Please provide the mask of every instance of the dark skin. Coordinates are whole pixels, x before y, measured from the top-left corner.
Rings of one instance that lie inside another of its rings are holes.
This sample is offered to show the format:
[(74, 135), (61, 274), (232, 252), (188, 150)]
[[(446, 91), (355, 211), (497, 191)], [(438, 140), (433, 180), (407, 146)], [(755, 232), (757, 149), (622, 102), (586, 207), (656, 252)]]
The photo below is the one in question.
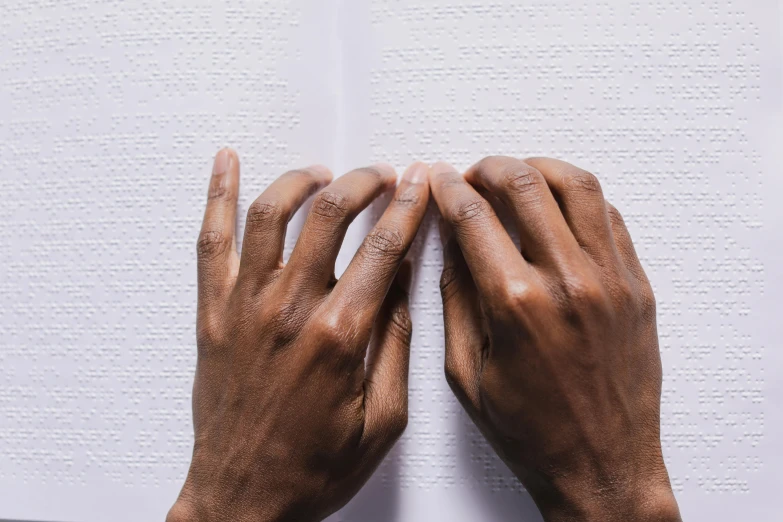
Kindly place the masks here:
[[(301, 521), (320, 520), (344, 506), (363, 485), (403, 431), (407, 422), (407, 380), (411, 330), (407, 294), (411, 268), (403, 260), (425, 215), (430, 189), (443, 217), (444, 265), (442, 284), (446, 338), (446, 377), (457, 397), (493, 447), (530, 492), (547, 522), (633, 520), (663, 522), (680, 520), (661, 453), (659, 433), (661, 371), (653, 295), (618, 212), (605, 202), (596, 178), (566, 163), (545, 159), (487, 158), (462, 175), (446, 164), (412, 164), (397, 187), (393, 201), (339, 280), (334, 278), (334, 263), (349, 222), (379, 194), (392, 188), (396, 176), (388, 165), (356, 170), (331, 183), (331, 172), (319, 166), (284, 174), (262, 194), (249, 210), (241, 260), (235, 250), (234, 227), (240, 167), (235, 152), (226, 149), (216, 158), (199, 246), (198, 360), (193, 395), (195, 442), (191, 466), (183, 489), (166, 520)], [(281, 262), (286, 224), (298, 207), (320, 189), (288, 264)], [(521, 233), (522, 253), (514, 245), (487, 199), (506, 206)]]
[[(524, 160), (490, 156), (468, 170), (464, 177), (447, 164), (434, 164), (430, 176), (433, 196), (443, 216), (444, 270), (441, 284), (444, 307), (447, 380), (458, 399), (501, 458), (527, 488), (547, 522), (580, 521), (680, 521), (680, 517), (661, 452), (660, 437), (661, 366), (656, 329), (655, 299), (620, 213), (605, 201), (598, 180), (591, 174), (565, 162), (543, 158)], [(516, 248), (490, 204), (476, 189), (483, 191), (509, 213), (520, 236), (521, 252)]]
[[(404, 176), (387, 211), (365, 240), (339, 282), (334, 276), (334, 264), (348, 225), (356, 215), (379, 195), (393, 187), (397, 176), (391, 167), (382, 165), (353, 171), (331, 183), (331, 173), (325, 167), (313, 167), (287, 173), (274, 182), (249, 208), (241, 258), (236, 254), (234, 234), (240, 165), (234, 151), (224, 150), (218, 154), (210, 183), (208, 203), (198, 244), (198, 356), (193, 395), (195, 441), (191, 466), (180, 496), (168, 515), (168, 521), (319, 521), (340, 508), (361, 488), (407, 425), (407, 381), (411, 327), (407, 298), (410, 270), (401, 266), (426, 211), (429, 195), (426, 164), (413, 164)], [(306, 199), (320, 189), (288, 264), (283, 266), (282, 255), (287, 222)]]

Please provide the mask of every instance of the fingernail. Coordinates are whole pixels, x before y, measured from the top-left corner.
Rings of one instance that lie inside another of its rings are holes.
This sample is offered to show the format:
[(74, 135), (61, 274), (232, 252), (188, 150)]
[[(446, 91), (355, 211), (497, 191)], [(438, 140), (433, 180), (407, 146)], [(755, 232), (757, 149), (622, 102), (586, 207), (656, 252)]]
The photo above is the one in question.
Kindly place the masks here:
[(434, 182), (435, 178), (440, 175), (449, 173), (454, 174), (459, 174), (457, 170), (451, 165), (447, 163), (443, 162), (436, 162), (430, 167), (429, 172), (429, 176), (431, 183)]
[(323, 177), (327, 179), (331, 180), (333, 175), (330, 169), (324, 165), (320, 164), (316, 164), (308, 167), (305, 170), (314, 172)]
[(226, 148), (222, 148), (217, 154), (214, 161), (213, 170), (213, 175), (217, 176), (225, 174), (230, 169), (231, 163), (231, 156), (230, 149)]
[(428, 176), (429, 166), (422, 162), (416, 162), (409, 166), (403, 175), (403, 179), (408, 182), (414, 184), (419, 184), (424, 182)]
[(376, 163), (372, 168), (379, 171), (385, 175), (390, 176), (396, 177), (396, 172), (393, 166), (387, 163)]
[(388, 177), (387, 183), (390, 188), (395, 185), (397, 180), (397, 176), (396, 171), (393, 166), (387, 163), (378, 163), (372, 166), (372, 168), (380, 172), (384, 175)]
[(430, 168), (430, 175), (436, 175), (444, 173), (459, 173), (453, 166), (448, 163), (444, 162), (435, 162)]

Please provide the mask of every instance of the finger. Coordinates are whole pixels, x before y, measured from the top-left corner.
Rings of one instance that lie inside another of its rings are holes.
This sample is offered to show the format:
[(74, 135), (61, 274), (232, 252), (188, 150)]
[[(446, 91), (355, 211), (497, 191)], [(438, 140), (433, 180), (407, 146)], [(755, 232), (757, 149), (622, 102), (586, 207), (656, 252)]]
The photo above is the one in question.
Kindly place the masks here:
[(408, 376), (412, 328), (409, 310), (409, 299), (408, 295), (411, 277), (411, 267), (409, 262), (405, 262), (401, 267), (391, 287), (375, 322), (375, 336), (368, 354), (365, 377), (365, 422), (363, 438), (371, 445), (378, 446), (385, 452), (402, 433), (407, 425), (408, 403)]
[(443, 307), (445, 342), (445, 374), (448, 383), (464, 408), (471, 414), (479, 409), (479, 381), (483, 359), (484, 338), (478, 293), (462, 253), (450, 227), (444, 220), (440, 221), (440, 232), (443, 249), (444, 265), (440, 283)]
[(226, 292), (235, 279), (239, 264), (238, 257), (236, 252), (235, 227), (239, 180), (239, 162), (236, 152), (225, 147), (216, 155), (209, 185), (207, 203), (197, 247), (198, 269), (198, 290), (199, 302), (206, 305)]
[(601, 186), (597, 178), (592, 174), (566, 162), (547, 158), (532, 158), (524, 160), (527, 164), (538, 170), (544, 177), (550, 189), (559, 203), (563, 215), (570, 229), (580, 246), (601, 266), (616, 262), (618, 256), (612, 238), (612, 232)]
[(253, 202), (248, 211), (241, 258), (240, 277), (263, 284), (272, 272), (282, 267), (285, 237), (288, 223), (296, 212), (307, 199), (330, 182), (332, 177), (331, 171), (324, 166), (316, 165), (304, 169), (289, 171), (278, 178)]
[(384, 191), (392, 187), (396, 180), (396, 175), (392, 166), (380, 164), (375, 166), (354, 170), (334, 181), (317, 195), (285, 271), (291, 277), (308, 280), (313, 284), (325, 287), (333, 277), (335, 262), (348, 227), (356, 216)]
[(628, 269), (638, 280), (646, 282), (647, 278), (632, 241), (631, 237), (621, 213), (610, 203), (606, 201), (605, 206), (609, 219), (616, 248), (624, 264)]
[(469, 182), (481, 185), (500, 198), (508, 208), (519, 231), (522, 251), (525, 258), (532, 263), (560, 264), (563, 260), (569, 259), (578, 246), (541, 172), (520, 160), (508, 157), (495, 156), (486, 158), (469, 169), (465, 176)]
[(533, 276), (532, 270), (520, 254), (488, 202), (451, 166), (445, 163), (435, 163), (430, 170), (430, 184), (433, 196), (444, 219), (452, 228), (473, 278), (480, 292), (489, 296), (503, 296), (506, 292), (518, 290), (511, 281), (525, 280)]
[(371, 325), (375, 318), (399, 267), (416, 236), (417, 232), (426, 213), (429, 196), (428, 165), (418, 162), (410, 166), (406, 171), (392, 201), (374, 228), (367, 236), (332, 292), (330, 299), (337, 303), (348, 301), (357, 312), (359, 324)]

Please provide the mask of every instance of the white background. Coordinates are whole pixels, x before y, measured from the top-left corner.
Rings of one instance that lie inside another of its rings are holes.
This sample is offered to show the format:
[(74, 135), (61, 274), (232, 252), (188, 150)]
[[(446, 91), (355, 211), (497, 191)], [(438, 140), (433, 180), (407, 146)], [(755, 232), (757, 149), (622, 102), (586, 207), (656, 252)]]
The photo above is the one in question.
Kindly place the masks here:
[[(241, 213), (273, 178), (288, 169), (317, 162), (339, 171), (378, 161), (392, 162), (400, 171), (412, 160), (447, 160), (463, 168), (488, 154), (549, 155), (564, 158), (597, 173), (610, 200), (624, 213), (658, 297), (660, 341), (665, 373), (662, 426), (665, 455), (685, 520), (775, 522), (782, 448), (779, 305), (781, 301), (779, 129), (780, 79), (780, 14), (775, 1), (686, 0), (679, 2), (317, 0), (103, 2), (4, 1), (0, 21), (0, 502), (0, 517), (66, 522), (162, 520), (182, 484), (192, 441), (189, 398), (195, 354), (195, 246), (213, 154), (224, 144), (238, 149), (242, 165)], [(410, 385), (410, 423), (405, 435), (366, 487), (335, 520), (540, 520), (531, 501), (480, 437), (449, 392), (442, 374), (442, 324), (437, 282), (441, 269), (438, 233), (430, 215), (414, 248), (414, 337)], [(338, 266), (343, 267), (385, 205), (380, 200), (353, 225)], [(291, 226), (290, 245), (303, 219), (301, 213)]]

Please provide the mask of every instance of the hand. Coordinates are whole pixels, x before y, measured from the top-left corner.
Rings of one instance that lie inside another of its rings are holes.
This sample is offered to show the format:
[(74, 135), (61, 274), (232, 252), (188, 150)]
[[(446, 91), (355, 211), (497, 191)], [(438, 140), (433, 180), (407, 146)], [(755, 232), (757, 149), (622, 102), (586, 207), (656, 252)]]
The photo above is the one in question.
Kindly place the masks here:
[[(237, 521), (320, 520), (343, 506), (362, 486), (403, 431), (407, 422), (407, 380), (411, 331), (406, 289), (410, 276), (409, 267), (399, 268), (425, 214), (429, 195), (426, 164), (414, 164), (408, 169), (388, 209), (367, 237), (340, 280), (334, 278), (334, 263), (350, 221), (380, 194), (395, 185), (396, 175), (391, 167), (381, 165), (349, 172), (318, 194), (287, 266), (281, 262), (287, 222), (306, 199), (331, 181), (331, 173), (324, 167), (312, 167), (283, 174), (253, 203), (248, 212), (241, 260), (235, 251), (235, 223), (239, 182), (239, 160), (234, 152), (224, 148), (216, 157), (198, 249), (197, 369), (193, 391), (194, 445), (192, 461), (183, 489), (168, 518), (169, 522), (226, 520)], [(366, 369), (364, 357), (371, 342)]]
[[(520, 160), (490, 156), (473, 167), (463, 177), (447, 164), (435, 164), (430, 174), (431, 190), (443, 217), (444, 263), (442, 286), (446, 342), (446, 378), (465, 409), (501, 457), (529, 491), (547, 521), (674, 521), (680, 518), (660, 449), (661, 362), (658, 348), (654, 296), (619, 212), (606, 202), (596, 177), (567, 163), (549, 159)], [(507, 208), (520, 234), (521, 254), (497, 218), (492, 205), (477, 192), (476, 187)]]

